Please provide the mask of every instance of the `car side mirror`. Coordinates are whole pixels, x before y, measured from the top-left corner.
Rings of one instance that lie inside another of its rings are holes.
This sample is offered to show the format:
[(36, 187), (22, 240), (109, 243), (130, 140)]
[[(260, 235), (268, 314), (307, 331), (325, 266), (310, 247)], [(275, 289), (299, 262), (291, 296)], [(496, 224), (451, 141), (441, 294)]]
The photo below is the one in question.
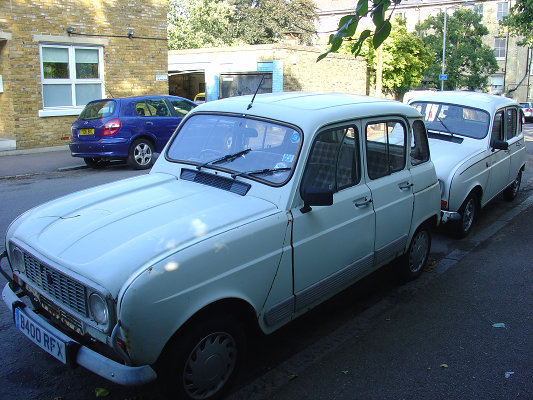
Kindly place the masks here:
[(303, 213), (306, 213), (312, 210), (310, 206), (329, 206), (333, 204), (333, 191), (330, 189), (315, 187), (308, 187), (303, 190), (302, 196), (304, 201), (304, 206), (299, 210)]
[(493, 144), (492, 145), (493, 150), (508, 150), (508, 144), (506, 141), (498, 140), (494, 140)]

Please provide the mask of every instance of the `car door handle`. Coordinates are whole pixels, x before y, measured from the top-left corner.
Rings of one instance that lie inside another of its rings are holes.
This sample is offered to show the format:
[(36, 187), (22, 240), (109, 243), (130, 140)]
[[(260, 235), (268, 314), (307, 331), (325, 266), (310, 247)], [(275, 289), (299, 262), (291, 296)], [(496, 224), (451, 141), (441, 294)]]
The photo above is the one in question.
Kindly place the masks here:
[(153, 122), (149, 121), (146, 121), (146, 125), (153, 125)]
[(403, 182), (398, 185), (401, 190), (407, 190), (413, 187), (414, 185), (413, 183), (407, 182)]
[(367, 197), (364, 197), (353, 201), (354, 205), (358, 208), (365, 207), (372, 203), (372, 199)]

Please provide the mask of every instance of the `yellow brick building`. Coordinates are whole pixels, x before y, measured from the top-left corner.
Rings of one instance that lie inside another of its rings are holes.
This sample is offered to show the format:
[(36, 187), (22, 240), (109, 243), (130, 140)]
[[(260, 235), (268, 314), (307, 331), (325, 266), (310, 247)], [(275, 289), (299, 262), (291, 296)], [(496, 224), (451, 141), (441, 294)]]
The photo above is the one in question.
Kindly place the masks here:
[(167, 0), (9, 0), (0, 2), (0, 151), (8, 149), (27, 149), (68, 144), (70, 137), (70, 125), (87, 102), (96, 98), (156, 94), (168, 94), (167, 65)]

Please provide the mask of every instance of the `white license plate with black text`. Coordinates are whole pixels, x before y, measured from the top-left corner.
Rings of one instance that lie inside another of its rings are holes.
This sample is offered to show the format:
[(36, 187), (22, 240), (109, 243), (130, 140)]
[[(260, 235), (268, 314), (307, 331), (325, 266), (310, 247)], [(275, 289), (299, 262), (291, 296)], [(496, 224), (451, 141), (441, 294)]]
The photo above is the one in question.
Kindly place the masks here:
[(18, 308), (15, 308), (15, 326), (28, 337), (31, 341), (56, 358), (60, 361), (66, 364), (67, 362), (67, 358), (66, 354), (67, 346), (65, 342), (57, 337), (31, 318), (22, 310)]

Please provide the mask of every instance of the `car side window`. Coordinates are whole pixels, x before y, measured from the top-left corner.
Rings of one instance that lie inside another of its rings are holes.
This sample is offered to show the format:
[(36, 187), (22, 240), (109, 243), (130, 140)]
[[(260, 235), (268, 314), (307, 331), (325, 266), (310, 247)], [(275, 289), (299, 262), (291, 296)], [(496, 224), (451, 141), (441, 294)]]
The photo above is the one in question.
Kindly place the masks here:
[(151, 116), (151, 114), (148, 107), (144, 101), (140, 101), (136, 103), (134, 107), (137, 115), (140, 116)]
[(186, 101), (182, 100), (171, 100), (171, 103), (178, 116), (182, 117), (184, 116), (190, 111), (194, 108), (194, 104), (192, 104)]
[(504, 124), (503, 111), (498, 111), (494, 117), (494, 121), (492, 129), (491, 138), (491, 145), (492, 147), (496, 139), (497, 140), (504, 140)]
[(516, 136), (517, 136), (517, 109), (513, 107), (514, 108), (508, 108), (506, 111), (507, 120), (506, 123), (506, 140), (508, 140)]
[(318, 134), (313, 144), (302, 182), (302, 190), (308, 187), (312, 187), (331, 190), (335, 192), (354, 185), (358, 183), (361, 177), (359, 165), (358, 142), (358, 131), (354, 126), (329, 129)]
[(150, 111), (152, 116), (161, 117), (170, 117), (171, 115), (170, 111), (167, 106), (164, 100), (162, 99), (147, 99), (146, 102)]
[(398, 121), (389, 121), (385, 122), (373, 122), (366, 125), (366, 140), (367, 168), (370, 179), (376, 179), (404, 169), (406, 157), (406, 130), (404, 124)]
[(413, 137), (412, 137), (410, 154), (411, 160), (411, 165), (415, 166), (428, 161), (430, 157), (429, 152), (429, 148), (425, 126), (423, 122), (417, 119), (413, 124)]

